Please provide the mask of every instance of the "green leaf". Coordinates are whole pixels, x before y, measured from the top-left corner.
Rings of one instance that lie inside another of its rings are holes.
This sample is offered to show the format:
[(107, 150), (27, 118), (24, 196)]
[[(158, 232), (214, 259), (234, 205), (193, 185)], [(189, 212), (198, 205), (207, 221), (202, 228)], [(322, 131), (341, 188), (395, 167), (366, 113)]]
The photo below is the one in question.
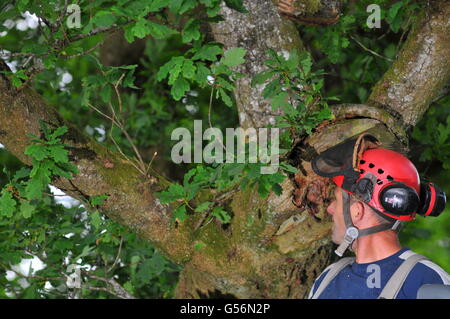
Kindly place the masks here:
[(225, 224), (229, 223), (231, 221), (231, 217), (223, 208), (219, 206), (220, 207), (215, 207), (211, 213), (211, 215), (215, 217), (221, 222)]
[(3, 190), (1, 198), (0, 196), (0, 215), (2, 215), (6, 217), (12, 217), (17, 203), (16, 202), (13, 198), (11, 193), (8, 191)]
[(206, 246), (206, 244), (200, 241), (198, 243), (197, 241), (194, 245), (194, 249), (197, 251), (200, 251), (202, 248)]
[(190, 90), (190, 86), (188, 81), (181, 77), (179, 77), (175, 82), (172, 87), (171, 90), (171, 94), (176, 101), (180, 100), (184, 95), (185, 97), (186, 92)]
[(195, 77), (196, 69), (195, 65), (194, 65), (192, 60), (188, 59), (185, 59), (182, 68), (182, 73), (184, 77), (188, 79), (192, 79)]
[(234, 48), (226, 51), (225, 52), (223, 57), (221, 60), (222, 64), (223, 64), (229, 67), (233, 67), (241, 64), (245, 62), (244, 55), (245, 57), (246, 51), (246, 50), (242, 48)]
[(257, 74), (253, 77), (251, 84), (253, 87), (257, 85), (258, 84), (262, 84), (273, 77), (273, 76), (277, 74), (277, 72), (270, 70), (266, 70), (268, 71), (264, 71)]
[(289, 164), (285, 163), (281, 163), (280, 166), (282, 169), (288, 172), (293, 173), (298, 173), (298, 169), (294, 167)]
[(202, 203), (196, 207), (195, 212), (201, 213), (202, 212), (206, 211), (212, 203), (207, 201)]
[(187, 217), (186, 206), (184, 205), (180, 205), (180, 206), (176, 208), (173, 212), (173, 216), (175, 220), (182, 223), (183, 222), (184, 222)]
[(98, 11), (92, 19), (91, 23), (92, 23), (100, 27), (108, 27), (112, 25), (116, 22), (117, 19), (115, 15), (108, 11)]
[(96, 212), (89, 214), (91, 223), (95, 229), (99, 229), (102, 223), (102, 219), (100, 213), (98, 211), (94, 211)]
[(30, 202), (26, 201), (21, 201), (20, 210), (21, 213), (24, 218), (29, 218), (31, 217), (33, 212), (34, 212), (36, 208), (35, 206), (30, 204)]
[(175, 183), (171, 184), (170, 184), (169, 188), (165, 191), (158, 193), (156, 193), (156, 195), (160, 200), (162, 204), (165, 204), (170, 203), (179, 199), (181, 199), (185, 198), (186, 194), (184, 188), (180, 184)]
[(16, 171), (13, 180), (13, 182), (17, 182), (21, 179), (27, 177), (29, 177), (31, 170), (28, 168), (21, 168), (20, 170)]
[(61, 136), (67, 133), (68, 132), (68, 128), (65, 126), (61, 126), (63, 127), (58, 127), (51, 135), (50, 133), (50, 138), (51, 140), (55, 140), (56, 138)]
[(221, 54), (223, 51), (221, 47), (217, 45), (210, 44), (202, 46), (197, 52), (196, 52), (192, 58), (192, 60), (206, 60), (214, 62), (217, 61), (217, 55)]
[(207, 76), (211, 74), (211, 70), (204, 65), (204, 63), (198, 62), (197, 61), (196, 66), (197, 71), (194, 78), (194, 82), (195, 81), (202, 87), (204, 87), (207, 83)]
[(239, 12), (244, 13), (248, 13), (248, 11), (243, 4), (243, 0), (225, 0), (225, 2), (228, 7), (233, 9)]
[(167, 0), (153, 0), (148, 9), (149, 12), (154, 12), (158, 11), (163, 8), (167, 6)]
[(109, 198), (109, 195), (103, 194), (105, 195), (101, 195), (95, 196), (90, 198), (90, 203), (92, 206), (103, 205), (104, 201)]
[(17, 71), (16, 73), (12, 73), (12, 77), (11, 79), (13, 86), (18, 87), (22, 86), (23, 82), (24, 81), (28, 80), (28, 76), (25, 74), (25, 70), (22, 69), (22, 70)]
[(157, 79), (158, 81), (162, 81), (164, 79), (169, 75), (169, 82), (168, 80), (169, 85), (171, 85), (176, 81), (180, 74), (181, 73), (185, 58), (182, 56), (178, 56), (176, 57), (172, 57), (171, 60), (164, 64), (160, 69), (157, 74)]
[(108, 84), (104, 86), (103, 87), (100, 92), (100, 96), (103, 102), (106, 103), (110, 102), (111, 99), (112, 89), (111, 85)]
[(138, 38), (143, 38), (150, 33), (148, 26), (148, 22), (145, 18), (141, 18), (143, 19), (138, 20), (131, 29), (131, 31), (132, 35)]
[(34, 144), (27, 147), (26, 148), (24, 154), (27, 155), (31, 156), (33, 158), (38, 161), (42, 161), (44, 159), (48, 156), (47, 148), (43, 145), (39, 144)]
[(218, 92), (219, 92), (223, 102), (229, 107), (232, 107), (233, 105), (232, 99), (230, 97), (223, 88), (218, 88)]
[(194, 40), (199, 40), (201, 36), (200, 29), (200, 25), (198, 19), (190, 19), (186, 24), (183, 29), (182, 34), (182, 42), (184, 43), (188, 43)]
[(134, 294), (134, 288), (131, 282), (132, 281), (127, 281), (124, 285), (123, 283), (123, 288), (128, 292), (131, 294)]
[(178, 32), (164, 25), (155, 23), (148, 21), (149, 34), (151, 34), (154, 38), (159, 39), (164, 39), (178, 33)]
[(28, 181), (25, 189), (26, 197), (28, 200), (37, 199), (41, 198), (45, 186), (44, 185), (42, 181), (38, 178), (33, 178)]
[(67, 163), (69, 162), (68, 157), (68, 151), (64, 149), (64, 146), (62, 145), (52, 145), (47, 147), (48, 153), (49, 151), (49, 156), (57, 163)]

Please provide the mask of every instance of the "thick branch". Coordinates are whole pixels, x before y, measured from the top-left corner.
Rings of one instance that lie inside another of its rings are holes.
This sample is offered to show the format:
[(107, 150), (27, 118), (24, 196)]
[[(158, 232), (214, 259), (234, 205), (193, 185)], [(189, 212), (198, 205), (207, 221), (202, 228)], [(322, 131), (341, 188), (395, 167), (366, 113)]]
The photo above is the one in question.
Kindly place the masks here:
[(262, 96), (263, 85), (252, 88), (250, 84), (253, 76), (265, 69), (264, 62), (267, 58), (266, 52), (269, 48), (287, 55), (292, 49), (303, 50), (303, 46), (294, 24), (286, 19), (281, 17), (276, 7), (271, 1), (263, 0), (247, 0), (243, 2), (249, 13), (243, 14), (223, 6), (220, 13), (226, 20), (212, 25), (211, 26), (216, 41), (223, 43), (226, 49), (236, 47), (241, 47), (247, 49), (246, 63), (239, 67), (238, 71), (246, 75), (237, 81), (235, 95), (239, 112), (239, 122), (242, 127), (262, 127), (270, 123), (274, 123), (274, 114), (269, 103)]
[(91, 197), (104, 194), (110, 195), (101, 208), (109, 217), (133, 230), (152, 243), (169, 257), (176, 262), (181, 262), (189, 258), (193, 245), (190, 238), (189, 225), (174, 227), (171, 222), (171, 209), (166, 205), (162, 205), (153, 193), (161, 190), (162, 179), (158, 180), (153, 176), (146, 177), (139, 173), (133, 166), (117, 153), (112, 152), (92, 139), (84, 136), (74, 127), (62, 119), (54, 108), (47, 105), (37, 93), (27, 87), (19, 91), (12, 87), (6, 76), (0, 75), (0, 142), (14, 155), (26, 164), (30, 165), (32, 160), (23, 154), (25, 149), (30, 143), (26, 134), (30, 133), (40, 136), (39, 127), (39, 120), (45, 121), (53, 128), (65, 125), (69, 127), (69, 132), (63, 136), (63, 143), (68, 145), (70, 151), (69, 155), (72, 163), (78, 167), (79, 173), (71, 180), (61, 179), (51, 182), (72, 196), (85, 202)]
[(289, 19), (297, 23), (311, 25), (328, 25), (336, 23), (340, 17), (342, 9), (342, 4), (340, 0), (275, 0), (277, 1), (280, 12)]
[(425, 112), (435, 96), (450, 79), (450, 1), (432, 1), (426, 11), (422, 13), (413, 27), (412, 31), (394, 63), (374, 88), (367, 103), (372, 105), (381, 106), (397, 114), (403, 121), (405, 127), (415, 125)]

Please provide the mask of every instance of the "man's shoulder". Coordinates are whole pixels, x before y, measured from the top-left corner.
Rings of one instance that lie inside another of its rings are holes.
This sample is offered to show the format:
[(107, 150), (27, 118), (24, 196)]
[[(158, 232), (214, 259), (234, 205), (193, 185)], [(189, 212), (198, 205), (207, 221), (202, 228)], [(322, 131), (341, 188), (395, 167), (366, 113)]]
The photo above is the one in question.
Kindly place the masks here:
[[(450, 285), (450, 277), (448, 273), (442, 268), (438, 265), (429, 259), (425, 259), (418, 262), (413, 268), (406, 279), (407, 281), (412, 280), (418, 283), (427, 284), (434, 284), (432, 283)], [(408, 250), (398, 256), (402, 261), (416, 253), (412, 251)]]
[(309, 294), (308, 299), (310, 299), (316, 291), (322, 282), (323, 280), (332, 269), (339, 266), (339, 264), (344, 263), (349, 265), (356, 259), (353, 257), (344, 257), (326, 267), (322, 272), (315, 280)]
[[(410, 298), (414, 299), (417, 298), (417, 293), (421, 286), (428, 284), (450, 285), (450, 277), (447, 272), (438, 265), (429, 259), (425, 259), (420, 261), (412, 268), (407, 277), (402, 287), (401, 292), (397, 298)], [(409, 250), (399, 256), (400, 259), (405, 260), (409, 257), (415, 253)]]

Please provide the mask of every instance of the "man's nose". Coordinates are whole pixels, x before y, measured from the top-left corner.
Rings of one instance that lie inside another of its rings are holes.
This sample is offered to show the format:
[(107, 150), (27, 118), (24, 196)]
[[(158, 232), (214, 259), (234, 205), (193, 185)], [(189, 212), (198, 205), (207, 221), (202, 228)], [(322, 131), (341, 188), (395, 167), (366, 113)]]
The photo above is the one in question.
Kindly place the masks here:
[(329, 204), (326, 210), (330, 215), (333, 215), (334, 211), (333, 210), (334, 202), (333, 202)]

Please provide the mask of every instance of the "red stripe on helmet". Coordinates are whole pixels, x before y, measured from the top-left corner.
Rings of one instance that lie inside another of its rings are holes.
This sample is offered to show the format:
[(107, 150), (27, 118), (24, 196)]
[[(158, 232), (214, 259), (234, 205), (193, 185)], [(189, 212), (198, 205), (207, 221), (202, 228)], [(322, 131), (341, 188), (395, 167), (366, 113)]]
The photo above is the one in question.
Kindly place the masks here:
[(424, 216), (428, 216), (433, 210), (435, 204), (436, 198), (436, 192), (434, 187), (432, 183), (429, 183), (429, 185), (431, 192), (431, 199), (427, 211), (424, 215)]

